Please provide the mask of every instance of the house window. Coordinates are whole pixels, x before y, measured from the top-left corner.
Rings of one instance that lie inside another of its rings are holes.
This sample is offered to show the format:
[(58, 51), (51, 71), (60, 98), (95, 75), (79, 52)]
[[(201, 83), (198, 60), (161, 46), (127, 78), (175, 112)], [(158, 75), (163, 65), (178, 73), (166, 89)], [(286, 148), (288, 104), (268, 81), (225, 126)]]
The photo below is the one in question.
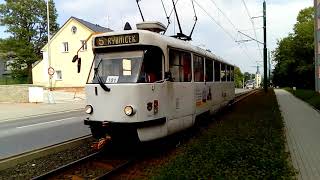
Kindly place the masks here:
[(82, 46), (81, 51), (86, 51), (87, 49), (87, 44), (85, 40), (81, 40), (81, 44)]
[(61, 70), (57, 70), (56, 73), (56, 80), (62, 80), (62, 71)]
[(11, 69), (11, 65), (13, 62), (13, 60), (7, 60), (9, 61), (5, 61), (4, 64), (4, 71), (10, 71)]
[(62, 52), (69, 52), (69, 49), (68, 42), (63, 42), (62, 45)]
[(71, 29), (71, 30), (74, 35), (77, 31), (77, 27), (73, 26)]

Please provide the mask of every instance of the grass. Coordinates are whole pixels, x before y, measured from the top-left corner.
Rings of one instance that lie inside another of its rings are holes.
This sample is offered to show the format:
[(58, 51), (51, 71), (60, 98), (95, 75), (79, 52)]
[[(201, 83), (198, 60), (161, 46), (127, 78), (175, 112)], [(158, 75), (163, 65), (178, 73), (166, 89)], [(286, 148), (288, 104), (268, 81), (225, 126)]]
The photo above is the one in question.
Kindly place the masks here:
[(285, 147), (284, 125), (274, 92), (270, 91), (266, 96), (262, 91), (236, 105), (231, 109), (219, 116), (212, 125), (197, 138), (182, 146), (182, 150), (174, 159), (162, 166), (150, 168), (151, 175), (148, 179), (295, 179), (295, 172), (289, 161), (289, 153), (286, 152)]
[(27, 78), (17, 78), (17, 79), (6, 77), (0, 77), (0, 85), (6, 85), (21, 84), (26, 84), (28, 83)]
[(320, 110), (320, 94), (317, 92), (313, 90), (299, 89), (295, 90), (295, 91), (291, 88), (283, 88), (286, 90), (290, 92), (295, 96), (308, 103), (315, 108), (319, 110)]

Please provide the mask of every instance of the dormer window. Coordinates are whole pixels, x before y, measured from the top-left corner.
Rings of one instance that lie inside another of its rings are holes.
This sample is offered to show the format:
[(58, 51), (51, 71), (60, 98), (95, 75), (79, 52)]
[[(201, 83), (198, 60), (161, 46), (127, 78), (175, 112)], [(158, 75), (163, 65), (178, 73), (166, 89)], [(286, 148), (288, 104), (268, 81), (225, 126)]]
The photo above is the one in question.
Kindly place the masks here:
[(71, 31), (73, 34), (76, 34), (77, 31), (77, 27), (76, 26), (72, 26)]

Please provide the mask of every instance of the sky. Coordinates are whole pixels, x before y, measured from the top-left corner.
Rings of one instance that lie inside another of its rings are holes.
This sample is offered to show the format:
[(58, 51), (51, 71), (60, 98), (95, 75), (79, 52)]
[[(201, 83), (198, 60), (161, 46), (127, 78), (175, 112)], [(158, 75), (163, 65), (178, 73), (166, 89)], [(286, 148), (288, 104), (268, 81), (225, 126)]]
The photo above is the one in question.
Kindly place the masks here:
[[(235, 41), (248, 40), (248, 38), (238, 32), (239, 31), (262, 42), (263, 40), (263, 20), (261, 17), (252, 19), (249, 17), (258, 17), (263, 15), (263, 11), (262, 6), (263, 0), (194, 0), (195, 9), (198, 19), (198, 21), (192, 36), (193, 39), (192, 44), (209, 50), (227, 61), (240, 67), (241, 71), (255, 73), (257, 64), (262, 65), (263, 58), (262, 54), (263, 45), (253, 41), (242, 43)], [(136, 0), (54, 0), (58, 14), (58, 25), (63, 25), (66, 20), (72, 16), (83, 19), (92, 23), (111, 28), (116, 31), (122, 30), (125, 23), (129, 22), (134, 29), (136, 24), (142, 21), (140, 14), (137, 7)], [(277, 46), (277, 41), (285, 37), (291, 32), (299, 11), (307, 7), (313, 6), (313, 0), (266, 0), (267, 4), (267, 42), (268, 50), (273, 51)], [(146, 20), (155, 21), (160, 21), (167, 26), (167, 21), (164, 9), (160, 0), (140, 0), (141, 9)], [(178, 0), (177, 5), (177, 10), (183, 32), (189, 36), (194, 22), (194, 13), (191, 0)], [(171, 23), (166, 35), (172, 35), (178, 32), (178, 26), (173, 12), (171, 16)], [(168, 15), (172, 9), (172, 0), (163, 0), (164, 5)], [(10, 36), (5, 32), (5, 27), (0, 27), (0, 38), (4, 38)], [(0, 0), (0, 4), (4, 1)], [(261, 73), (263, 68), (260, 68)]]

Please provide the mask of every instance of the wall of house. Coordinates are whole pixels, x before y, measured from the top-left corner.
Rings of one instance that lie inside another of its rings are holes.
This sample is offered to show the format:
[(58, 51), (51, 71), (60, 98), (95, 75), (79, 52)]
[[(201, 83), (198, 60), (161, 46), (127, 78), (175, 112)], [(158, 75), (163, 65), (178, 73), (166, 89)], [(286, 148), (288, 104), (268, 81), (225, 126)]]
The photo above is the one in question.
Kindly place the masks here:
[[(83, 87), (86, 83), (87, 77), (89, 73), (93, 59), (92, 44), (92, 38), (88, 41), (87, 46), (87, 50), (83, 51), (80, 51), (79, 55), (82, 60), (82, 64), (81, 73), (77, 74), (77, 64), (72, 62), (73, 57), (81, 46), (82, 45), (81, 40), (86, 40), (90, 35), (93, 32), (87, 28), (73, 19), (71, 19), (66, 23), (58, 33), (58, 34), (53, 37), (50, 47), (51, 51), (51, 65), (56, 71), (61, 71), (62, 79), (58, 79), (57, 73), (55, 73), (53, 77), (52, 82), (53, 87)], [(47, 52), (47, 46), (44, 49), (44, 60), (37, 65), (33, 68), (33, 76), (34, 84), (38, 85), (47, 86), (49, 85), (47, 71), (48, 67)], [(64, 53), (63, 42), (68, 42), (69, 51)], [(76, 33), (72, 33), (72, 28), (74, 25), (77, 29)]]
[(33, 84), (46, 87), (49, 86), (48, 81), (49, 83), (49, 78), (47, 70), (48, 68), (47, 52), (43, 52), (43, 60), (39, 62), (38, 61), (34, 67), (33, 67), (32, 71), (33, 75), (32, 76), (33, 80)]

